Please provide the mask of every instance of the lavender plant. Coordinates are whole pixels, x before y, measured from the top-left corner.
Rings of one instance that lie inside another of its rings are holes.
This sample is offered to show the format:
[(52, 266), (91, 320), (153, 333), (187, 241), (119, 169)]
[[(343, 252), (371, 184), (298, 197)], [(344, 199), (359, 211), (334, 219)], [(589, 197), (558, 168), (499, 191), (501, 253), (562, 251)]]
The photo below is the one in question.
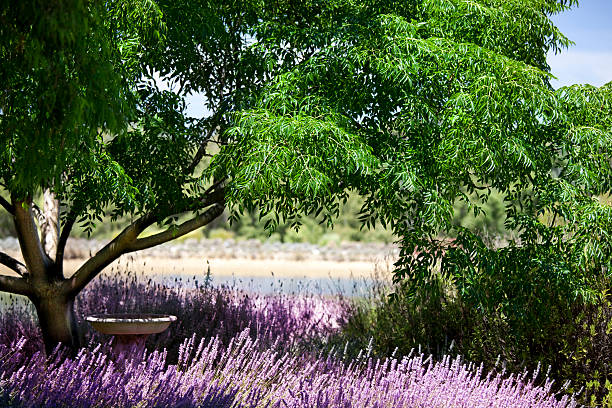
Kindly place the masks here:
[(9, 407), (159, 407), (170, 406), (216, 408), (303, 407), (411, 407), (504, 407), (559, 408), (576, 407), (573, 397), (554, 395), (552, 381), (547, 378), (536, 381), (537, 373), (533, 376), (483, 372), (483, 368), (464, 363), (460, 358), (445, 357), (437, 361), (420, 353), (400, 358), (377, 359), (366, 353), (351, 359), (342, 353), (315, 351), (295, 347), (309, 340), (325, 341), (344, 325), (352, 312), (348, 299), (301, 295), (259, 295), (224, 287), (199, 286), (189, 289), (184, 284), (172, 289), (152, 281), (143, 284), (133, 273), (119, 273), (94, 282), (77, 304), (78, 315), (133, 311), (171, 313), (179, 316), (178, 322), (162, 335), (151, 338), (150, 349), (143, 354), (116, 355), (112, 352), (109, 339), (95, 334), (88, 334), (90, 348), (82, 348), (77, 356), (71, 357), (58, 348), (54, 354), (46, 358), (31, 306), (17, 298), (7, 298), (0, 319), (0, 404)]
[(11, 345), (0, 344), (0, 386), (6, 402), (14, 406), (31, 407), (69, 406), (74, 407), (151, 407), (170, 406), (193, 407), (284, 407), (288, 408), (309, 407), (327, 408), (350, 407), (421, 407), (425, 408), (462, 407), (562, 408), (576, 407), (576, 403), (568, 396), (557, 398), (551, 394), (552, 381), (544, 380), (544, 386), (535, 386), (533, 380), (526, 375), (483, 374), (481, 369), (447, 357), (437, 363), (422, 355), (385, 359), (359, 358), (347, 365), (332, 354), (294, 354), (261, 347), (260, 340), (252, 338), (246, 329), (226, 345), (218, 338), (196, 342), (194, 336), (182, 342), (177, 364), (167, 364), (165, 351), (154, 351), (139, 359), (128, 359), (118, 364), (101, 349), (83, 349), (75, 359), (54, 358), (48, 361), (40, 351), (29, 357), (23, 350), (27, 342), (23, 339)]
[[(172, 288), (131, 272), (113, 271), (110, 275), (104, 275), (92, 283), (77, 299), (76, 310), (86, 343), (106, 343), (109, 337), (94, 332), (84, 320), (87, 315), (101, 313), (129, 313), (133, 312), (171, 314), (179, 317), (168, 330), (158, 335), (149, 337), (148, 344), (149, 349), (167, 349), (171, 361), (176, 360), (179, 347), (183, 340), (194, 335), (198, 338), (218, 337), (225, 345), (238, 334), (248, 329), (252, 338), (257, 338), (262, 346), (269, 347), (276, 343), (286, 348), (298, 343), (305, 345), (310, 340), (321, 341), (337, 331), (351, 315), (353, 306), (348, 300), (340, 296), (332, 297), (302, 294), (283, 294), (279, 293), (268, 295), (253, 293), (226, 286), (214, 287), (190, 282), (194, 285), (178, 285)], [(35, 315), (30, 304), (12, 296), (4, 304), (5, 311), (0, 317), (0, 343), (5, 345), (23, 336), (31, 340), (25, 346), (34, 352), (42, 347), (42, 338), (35, 321)]]

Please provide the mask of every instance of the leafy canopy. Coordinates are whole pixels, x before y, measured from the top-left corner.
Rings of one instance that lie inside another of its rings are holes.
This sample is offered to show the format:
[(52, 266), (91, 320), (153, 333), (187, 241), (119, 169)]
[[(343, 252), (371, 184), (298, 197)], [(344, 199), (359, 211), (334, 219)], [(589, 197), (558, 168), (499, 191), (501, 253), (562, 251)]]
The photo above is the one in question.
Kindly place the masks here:
[[(301, 214), (324, 210), (324, 216), (332, 218), (347, 189), (355, 190), (367, 199), (360, 215), (366, 226), (377, 220), (390, 225), (403, 246), (395, 275), (398, 280), (409, 277), (418, 282), (432, 282), (435, 270), (456, 278), (464, 294), (479, 304), (485, 294), (476, 282), (489, 276), (508, 277), (495, 302), (508, 297), (531, 281), (554, 282), (569, 296), (590, 297), (589, 287), (598, 274), (609, 271), (610, 206), (598, 198), (610, 190), (610, 85), (597, 89), (585, 85), (553, 90), (545, 55), (571, 44), (548, 19), (550, 15), (565, 10), (572, 2), (427, 0), (410, 2), (334, 3), (346, 15), (328, 28), (318, 28), (308, 57), (281, 73), (263, 87), (252, 106), (235, 113), (227, 134), (232, 142), (212, 160), (217, 175), (229, 174), (233, 183), (228, 200), (239, 207), (248, 202), (270, 211), (277, 211), (298, 223)], [(477, 214), (494, 189), (505, 196), (506, 226), (519, 235), (508, 247), (497, 251), (472, 232), (452, 223), (453, 203), (462, 199)], [(310, 28), (295, 26), (279, 28), (277, 37), (272, 23), (255, 27), (256, 47), (280, 59), (283, 50), (310, 34)], [(440, 239), (453, 234), (457, 240)]]
[[(216, 186), (223, 185), (226, 204), (236, 212), (257, 207), (271, 216), (270, 229), (283, 219), (298, 225), (303, 214), (315, 214), (330, 224), (352, 189), (365, 198), (360, 218), (367, 227), (377, 220), (391, 227), (403, 246), (396, 277), (427, 281), (436, 268), (467, 281), (493, 270), (510, 274), (528, 269), (571, 288), (568, 293), (579, 294), (594, 272), (606, 270), (610, 258), (610, 207), (598, 198), (609, 191), (610, 157), (610, 85), (599, 89), (583, 86), (552, 90), (546, 56), (571, 44), (548, 18), (572, 6), (576, 1), (534, 0), (290, 1), (208, 0), (84, 2), (74, 0), (47, 5), (13, 8), (3, 2), (0, 48), (3, 89), (0, 99), (2, 138), (0, 179), (10, 194), (29, 194), (51, 185), (65, 205), (93, 227), (94, 220), (110, 210), (114, 216), (152, 213), (159, 220), (185, 212), (199, 212), (203, 198)], [(463, 199), (476, 214), (494, 189), (506, 198), (506, 225), (520, 237), (500, 252), (490, 248), (479, 236), (452, 223), (453, 203)], [(203, 95), (209, 115), (201, 119), (184, 117), (185, 97), (194, 91)], [(158, 88), (159, 78), (175, 87), (175, 93)], [(440, 239), (447, 234), (457, 235), (456, 242)]]

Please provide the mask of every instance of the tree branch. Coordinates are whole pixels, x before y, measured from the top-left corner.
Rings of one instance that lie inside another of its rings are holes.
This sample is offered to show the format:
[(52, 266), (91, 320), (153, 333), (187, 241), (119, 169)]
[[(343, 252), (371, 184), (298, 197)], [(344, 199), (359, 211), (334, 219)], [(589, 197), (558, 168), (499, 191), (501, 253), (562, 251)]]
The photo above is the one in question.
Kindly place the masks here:
[(63, 262), (65, 248), (72, 229), (77, 218), (77, 213), (72, 207), (66, 219), (66, 221), (62, 230), (58, 241), (57, 250), (55, 258), (57, 264), (60, 266)]
[(28, 273), (26, 266), (17, 260), (13, 258), (6, 253), (0, 252), (0, 264), (4, 265), (17, 273), (22, 277)]
[(129, 245), (128, 252), (137, 251), (159, 245), (177, 238), (206, 225), (223, 213), (225, 206), (221, 203), (217, 203), (200, 215), (191, 220), (185, 222), (176, 227), (170, 228), (160, 233), (147, 237), (138, 239)]
[(192, 160), (186, 171), (187, 174), (191, 174), (195, 169), (199, 163), (206, 153), (206, 149), (213, 135), (219, 124), (221, 116), (222, 111), (218, 111), (211, 119), (211, 127), (208, 132), (197, 151)]
[(79, 268), (71, 278), (62, 282), (64, 293), (70, 296), (75, 296), (107, 266), (122, 255), (127, 252), (130, 244), (135, 241), (139, 234), (155, 222), (155, 218), (151, 214), (147, 214), (125, 228), (122, 232), (82, 265)]
[(40, 226), (44, 221), (44, 216), (43, 211), (39, 208), (37, 204), (32, 201), (30, 201), (30, 202), (32, 213), (36, 221), (37, 220)]
[(224, 178), (218, 181), (217, 181), (205, 191), (205, 197), (199, 201), (200, 208), (204, 208), (210, 205), (223, 202), (225, 198), (225, 187), (218, 188), (227, 180)]
[(28, 270), (34, 279), (44, 278), (47, 270), (47, 266), (52, 262), (45, 253), (42, 247), (32, 211), (32, 202), (31, 198), (24, 200), (17, 200), (12, 197), (12, 204), (14, 208), (14, 220), (20, 246), (23, 257)]
[(148, 214), (140, 218), (126, 228), (115, 238), (82, 265), (70, 279), (65, 280), (62, 284), (65, 293), (70, 296), (75, 296), (106, 267), (122, 255), (131, 252), (151, 247), (174, 239), (209, 223), (224, 211), (224, 188), (219, 188), (211, 193), (201, 200), (201, 207), (212, 206), (201, 215), (180, 225), (175, 229), (171, 229), (149, 237), (138, 239), (138, 236), (158, 219), (152, 214)]
[(0, 204), (6, 211), (12, 215), (14, 215), (14, 206), (8, 201), (1, 196), (0, 197)]
[(48, 257), (53, 261), (55, 261), (57, 253), (57, 248), (59, 239), (60, 219), (60, 204), (55, 195), (49, 188), (48, 188), (43, 191), (44, 202), (43, 206), (42, 219), (39, 224), (43, 248)]
[(0, 275), (0, 291), (2, 291), (20, 295), (29, 296), (33, 293), (31, 287), (25, 279), (21, 278), (8, 276), (4, 275)]
[(199, 163), (206, 153), (206, 149), (212, 135), (216, 128), (216, 126), (212, 129), (210, 129), (208, 133), (198, 149), (186, 171), (187, 174), (192, 174), (195, 169)]

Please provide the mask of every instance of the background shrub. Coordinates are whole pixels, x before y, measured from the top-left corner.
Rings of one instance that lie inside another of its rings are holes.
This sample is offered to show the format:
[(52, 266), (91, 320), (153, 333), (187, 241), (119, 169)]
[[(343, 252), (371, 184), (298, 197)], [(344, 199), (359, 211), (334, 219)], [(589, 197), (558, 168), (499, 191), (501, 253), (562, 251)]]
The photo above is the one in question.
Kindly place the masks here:
[[(597, 290), (599, 294), (591, 304), (552, 292), (547, 281), (536, 278), (531, 280), (533, 303), (538, 296), (537, 305), (528, 310), (504, 305), (501, 301), (487, 306), (465, 299), (454, 282), (439, 277), (428, 286), (419, 287), (416, 291), (406, 285), (379, 285), (370, 299), (358, 308), (341, 335), (334, 339), (335, 343), (349, 342), (351, 354), (368, 345), (377, 356), (404, 355), (418, 348), (439, 358), (446, 354), (461, 355), (469, 361), (483, 363), (486, 370), (507, 370), (511, 372), (550, 367), (550, 374), (559, 389), (569, 380), (568, 391), (580, 393), (580, 402), (586, 405), (612, 407), (612, 336), (612, 297), (606, 289), (611, 283), (607, 280), (600, 281)], [(499, 279), (487, 281), (502, 286)], [(482, 281), (480, 291), (487, 289)], [(526, 302), (523, 307), (527, 308), (532, 303)], [(530, 298), (525, 294), (524, 301)]]

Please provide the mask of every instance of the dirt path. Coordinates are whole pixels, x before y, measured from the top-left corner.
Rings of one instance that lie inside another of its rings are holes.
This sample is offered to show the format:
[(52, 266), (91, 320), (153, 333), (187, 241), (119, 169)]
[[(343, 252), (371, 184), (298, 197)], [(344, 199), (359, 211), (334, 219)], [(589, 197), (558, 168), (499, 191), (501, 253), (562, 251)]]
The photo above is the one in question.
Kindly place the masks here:
[[(329, 276), (334, 278), (365, 277), (369, 276), (373, 270), (374, 264), (366, 262), (305, 261), (245, 259), (210, 259), (208, 265), (204, 259), (188, 258), (175, 259), (165, 258), (144, 258), (122, 259), (106, 269), (105, 273), (110, 273), (117, 268), (123, 269), (128, 268), (137, 272), (193, 276), (205, 276), (209, 264), (212, 276), (269, 277), (273, 275), (277, 277), (299, 278), (303, 277), (316, 278), (325, 278)], [(83, 261), (79, 260), (70, 260), (65, 263), (66, 272), (73, 273)]]

